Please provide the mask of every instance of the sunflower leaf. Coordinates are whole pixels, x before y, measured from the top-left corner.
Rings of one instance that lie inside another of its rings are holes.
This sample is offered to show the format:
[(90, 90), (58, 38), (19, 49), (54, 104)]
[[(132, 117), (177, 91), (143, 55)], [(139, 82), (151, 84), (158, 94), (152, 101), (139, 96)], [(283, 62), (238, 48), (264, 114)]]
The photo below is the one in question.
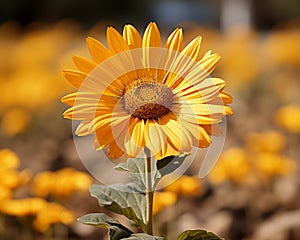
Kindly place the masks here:
[(131, 237), (123, 238), (121, 239), (123, 240), (162, 240), (165, 238), (154, 236), (152, 236), (147, 234), (141, 233), (136, 233), (138, 234), (133, 234), (129, 236)]
[(126, 238), (130, 236), (131, 236), (132, 232), (124, 226), (118, 221), (102, 213), (90, 213), (79, 218), (77, 219), (81, 222), (85, 224), (99, 227), (108, 229), (108, 235), (110, 240), (117, 240)]
[[(146, 162), (144, 158), (129, 158), (127, 162), (127, 164), (129, 171), (129, 175), (133, 182), (144, 192), (146, 191), (146, 175), (147, 177), (146, 170)], [(156, 165), (156, 160), (153, 158), (151, 158), (151, 173), (152, 190), (153, 190), (158, 178), (158, 173)]]
[[(155, 160), (154, 158), (151, 158), (151, 173), (152, 191), (160, 179), (164, 176), (173, 172), (182, 165), (183, 162), (187, 155), (182, 156), (169, 156), (159, 160)], [(146, 162), (144, 158), (128, 158), (127, 164), (121, 165), (121, 168), (126, 169), (129, 173), (129, 175), (132, 180), (142, 191), (146, 191)]]
[(128, 166), (128, 164), (124, 162), (122, 162), (120, 163), (113, 168), (119, 171), (123, 171), (128, 172), (129, 171)]
[(109, 186), (96, 185), (92, 185), (90, 189), (91, 196), (97, 198), (99, 205), (109, 210), (125, 216), (132, 221), (138, 226), (145, 231), (146, 223), (146, 203), (145, 194), (140, 191), (132, 184), (126, 184), (128, 185), (120, 184), (117, 184)]
[(208, 232), (204, 230), (188, 230), (186, 231), (185, 231), (179, 236), (177, 240), (221, 240), (223, 239), (210, 232)]
[(157, 161), (157, 167), (159, 174), (160, 178), (173, 172), (182, 165), (183, 162), (187, 155), (182, 155), (184, 156), (168, 156), (164, 158)]

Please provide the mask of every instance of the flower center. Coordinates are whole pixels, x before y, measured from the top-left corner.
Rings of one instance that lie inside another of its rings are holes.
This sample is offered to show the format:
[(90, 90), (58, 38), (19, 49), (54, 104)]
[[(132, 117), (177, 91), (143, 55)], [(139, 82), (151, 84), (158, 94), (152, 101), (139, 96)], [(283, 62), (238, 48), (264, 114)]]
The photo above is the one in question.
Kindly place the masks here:
[(154, 79), (142, 78), (143, 79), (138, 79), (132, 82), (126, 87), (125, 92), (123, 99), (124, 108), (134, 117), (141, 119), (153, 119), (158, 118), (168, 113), (173, 100), (173, 94), (171, 88), (168, 87), (158, 82)]

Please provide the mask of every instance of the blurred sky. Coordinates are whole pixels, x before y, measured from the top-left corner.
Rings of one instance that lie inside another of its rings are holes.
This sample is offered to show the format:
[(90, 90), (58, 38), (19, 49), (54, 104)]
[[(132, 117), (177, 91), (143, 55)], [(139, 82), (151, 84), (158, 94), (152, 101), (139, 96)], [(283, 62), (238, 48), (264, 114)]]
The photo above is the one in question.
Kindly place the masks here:
[(111, 0), (107, 1), (93, 0), (11, 0), (9, 1), (1, 1), (0, 8), (0, 23), (8, 21), (16, 21), (25, 26), (32, 22), (39, 21), (48, 23), (55, 22), (67, 18), (78, 20), (84, 26), (88, 28), (97, 22), (104, 20), (118, 24), (119, 23), (129, 22), (134, 24), (143, 26), (150, 21), (154, 20), (161, 25), (177, 25), (185, 21), (193, 21), (199, 23), (217, 27), (225, 27), (235, 21), (242, 23), (249, 23), (259, 29), (270, 29), (282, 22), (291, 21), (300, 18), (300, 0), (197, 0), (155, 0), (149, 1), (133, 0), (121, 1)]

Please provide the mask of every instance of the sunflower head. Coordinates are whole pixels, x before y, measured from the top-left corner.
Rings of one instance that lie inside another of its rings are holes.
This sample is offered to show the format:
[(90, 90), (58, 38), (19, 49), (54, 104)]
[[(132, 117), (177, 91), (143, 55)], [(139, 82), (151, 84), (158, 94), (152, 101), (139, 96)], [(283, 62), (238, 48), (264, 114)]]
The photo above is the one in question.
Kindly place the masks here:
[(171, 106), (173, 100), (173, 96), (172, 89), (154, 79), (150, 78), (142, 78), (131, 82), (128, 88), (126, 87), (123, 97), (123, 101), (124, 107), (133, 117), (146, 120), (149, 119), (157, 119), (162, 116), (168, 113)]
[(182, 30), (178, 28), (171, 33), (164, 46), (161, 41), (160, 33), (155, 23), (150, 23), (142, 37), (132, 25), (125, 25), (122, 35), (110, 26), (107, 30), (107, 47), (93, 38), (88, 38), (87, 42), (92, 60), (77, 56), (73, 58), (78, 70), (65, 70), (64, 74), (67, 80), (78, 89), (78, 92), (67, 95), (61, 100), (71, 107), (63, 114), (67, 118), (82, 121), (75, 132), (79, 135), (86, 135), (95, 133), (96, 137), (95, 145), (96, 149), (108, 148), (108, 152), (111, 158), (118, 158), (124, 155), (135, 158), (143, 153), (146, 147), (157, 160), (167, 156), (185, 154), (191, 152), (192, 147), (208, 147), (211, 142), (210, 136), (222, 134), (219, 125), (224, 115), (232, 114), (232, 110), (227, 104), (231, 103), (231, 96), (224, 92), (225, 81), (219, 78), (212, 78), (210, 75), (219, 59), (219, 55), (209, 51), (204, 54), (200, 54), (201, 37), (197, 37), (186, 46), (182, 46), (183, 36)]

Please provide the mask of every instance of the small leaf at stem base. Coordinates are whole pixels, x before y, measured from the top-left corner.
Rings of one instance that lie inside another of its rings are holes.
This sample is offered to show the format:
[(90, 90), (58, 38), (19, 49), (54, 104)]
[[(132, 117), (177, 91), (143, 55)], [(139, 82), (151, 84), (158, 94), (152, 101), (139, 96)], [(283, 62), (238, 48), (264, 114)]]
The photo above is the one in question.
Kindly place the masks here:
[(105, 214), (101, 213), (90, 213), (79, 218), (78, 220), (83, 223), (89, 225), (100, 227), (108, 229), (108, 233), (109, 237), (110, 240), (118, 240), (126, 238), (132, 235), (132, 232), (124, 226), (118, 221), (112, 218), (111, 218)]
[(185, 231), (179, 236), (177, 240), (221, 240), (223, 239), (210, 232), (208, 232), (204, 230), (188, 230), (186, 231)]
[(164, 240), (164, 238), (155, 236), (152, 236), (147, 234), (141, 233), (136, 233), (138, 234), (132, 234), (130, 237), (126, 238), (121, 239), (123, 240)]

